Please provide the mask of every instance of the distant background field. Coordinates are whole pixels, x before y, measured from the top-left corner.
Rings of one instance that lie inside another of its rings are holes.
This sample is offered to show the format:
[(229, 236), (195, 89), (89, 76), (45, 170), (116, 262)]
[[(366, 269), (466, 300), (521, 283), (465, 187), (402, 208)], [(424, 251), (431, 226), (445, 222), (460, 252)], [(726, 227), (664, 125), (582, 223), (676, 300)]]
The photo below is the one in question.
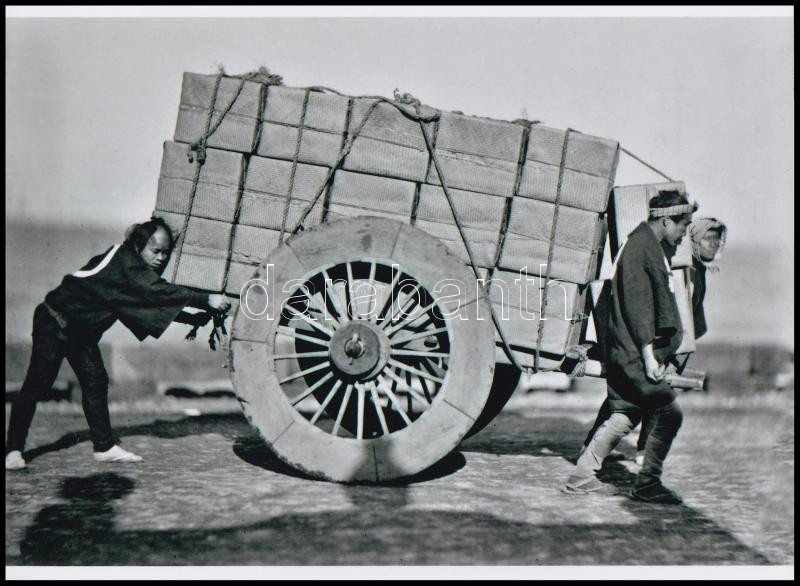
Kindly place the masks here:
[[(744, 246), (733, 239), (723, 254), (720, 273), (710, 276), (706, 305), (710, 333), (701, 342), (692, 362), (693, 367), (706, 370), (714, 388), (733, 392), (738, 388), (770, 388), (777, 370), (786, 369), (794, 350), (793, 259), (777, 258), (764, 248)], [(79, 268), (92, 256), (100, 253), (121, 239), (125, 226), (68, 226), (12, 223), (6, 222), (6, 383), (22, 380), (30, 352), (30, 335), (33, 310), (48, 291), (57, 286), (64, 275)], [(223, 352), (209, 350), (203, 330), (192, 344), (183, 340), (189, 326), (174, 325), (158, 340), (149, 339), (143, 345), (123, 326), (116, 324), (103, 338), (102, 347), (113, 385), (123, 386), (125, 395), (144, 395), (153, 393), (158, 382), (171, 381), (207, 382), (227, 379)], [(60, 378), (75, 379), (70, 368), (65, 364)]]

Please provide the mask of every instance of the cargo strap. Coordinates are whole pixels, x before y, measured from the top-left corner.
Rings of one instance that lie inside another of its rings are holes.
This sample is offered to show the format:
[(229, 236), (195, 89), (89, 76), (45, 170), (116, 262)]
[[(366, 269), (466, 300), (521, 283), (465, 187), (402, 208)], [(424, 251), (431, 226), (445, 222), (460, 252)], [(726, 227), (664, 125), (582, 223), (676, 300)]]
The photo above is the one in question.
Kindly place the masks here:
[[(439, 119), (441, 113), (437, 111), (430, 115), (424, 115), (421, 111), (421, 105), (419, 101), (408, 95), (399, 95), (395, 92), (398, 100), (392, 101), (382, 97), (365, 97), (374, 101), (367, 110), (356, 129), (349, 137), (335, 165), (331, 167), (325, 180), (309, 204), (305, 208), (292, 233), (295, 234), (304, 229), (303, 224), (322, 194), (331, 182), (335, 173), (351, 150), (354, 142), (358, 137), (374, 111), (380, 103), (385, 103), (395, 108), (405, 116), (419, 124), (426, 143), (426, 147), (439, 177), (446, 198), (463, 243), (467, 251), (470, 266), (476, 279), (480, 278), (472, 249), (459, 219), (435, 150), (425, 128), (425, 124)], [(520, 365), (513, 354), (491, 303), (488, 304), (493, 323), (502, 343), (503, 349), (512, 364), (522, 372), (530, 370)], [(414, 106), (414, 113), (402, 106), (406, 104)], [(488, 295), (488, 289), (484, 283), (484, 292)], [(318, 90), (327, 88), (312, 88)]]
[[(477, 280), (481, 280), (472, 249), (459, 219), (435, 150), (425, 128), (425, 124), (439, 119), (441, 114), (438, 110), (429, 115), (421, 113), (421, 102), (412, 96), (394, 91), (395, 101), (379, 96), (358, 96), (362, 99), (374, 99), (355, 130), (350, 135), (344, 145), (335, 164), (329, 168), (328, 174), (315, 195), (303, 210), (291, 234), (295, 235), (304, 229), (304, 223), (319, 199), (331, 183), (336, 172), (340, 167), (377, 106), (382, 103), (392, 106), (403, 115), (419, 124), (431, 159), (435, 167), (454, 220), (467, 253), (470, 266)], [(211, 124), (219, 87), (224, 71), (220, 69), (214, 87), (211, 106), (207, 117), (205, 133), (190, 149), (198, 154), (198, 165), (195, 175), (190, 200), (190, 214), (192, 207), (200, 170), (205, 158), (205, 147), (207, 140), (217, 129), (240, 95), (247, 76), (240, 76), (241, 83), (232, 101), (222, 112), (213, 128)], [(305, 114), (310, 91), (317, 91), (345, 95), (325, 87), (313, 86), (306, 89), (295, 148), (289, 191), (283, 214), (279, 245), (283, 245), (295, 173), (299, 158)], [(566, 154), (568, 135), (572, 130), (568, 129), (565, 135), (559, 172), (553, 221), (547, 263), (547, 275), (545, 283), (549, 280), (558, 215)], [(490, 301), (489, 308), (493, 323), (500, 338), (505, 353), (512, 364), (521, 371), (532, 371), (520, 365), (513, 354)], [(534, 372), (539, 371), (539, 359), (543, 322), (540, 318), (535, 353)], [(541, 315), (544, 315), (547, 301), (547, 288), (545, 284)], [(278, 75), (274, 83), (254, 78), (259, 83), (278, 85), (282, 83)], [(188, 216), (177, 248), (179, 254), (182, 247)], [(497, 258), (504, 234), (501, 234), (496, 253)], [(504, 233), (508, 224), (505, 220), (500, 230)], [(488, 296), (488, 286), (484, 283), (484, 293)], [(403, 106), (413, 106), (414, 112)], [(177, 262), (173, 275), (174, 281)]]
[[(196, 152), (197, 163), (191, 186), (188, 211), (176, 244), (175, 256), (176, 260), (172, 274), (172, 282), (177, 278), (178, 264), (185, 240), (189, 221), (191, 217), (201, 170), (206, 160), (206, 148), (208, 140), (218, 129), (239, 98), (247, 81), (259, 83), (264, 86), (275, 85), (282, 85), (282, 78), (278, 75), (270, 74), (266, 68), (260, 67), (257, 71), (236, 76), (227, 75), (222, 67), (220, 67), (214, 81), (211, 100), (206, 116), (204, 131), (200, 138), (191, 145), (187, 155), (190, 163), (194, 162)], [(224, 77), (238, 78), (240, 82), (232, 99), (221, 112), (216, 122), (212, 124), (221, 82)], [(212, 315), (214, 323), (208, 342), (213, 351), (216, 347), (217, 340), (222, 342), (227, 333), (224, 324), (225, 316), (214, 311)], [(225, 272), (221, 294), (225, 294), (230, 267), (230, 260), (233, 243), (233, 234), (231, 234)], [(238, 222), (241, 200), (241, 193), (244, 183), (245, 167), (239, 189), (239, 199), (233, 224), (234, 230)], [(197, 326), (187, 335), (187, 339), (194, 339), (197, 332)], [(259, 119), (263, 113), (264, 99), (260, 102)], [(254, 141), (250, 155), (256, 150), (258, 141)]]
[(569, 136), (573, 129), (567, 128), (562, 145), (561, 157), (559, 167), (554, 206), (554, 212), (549, 242), (545, 277), (543, 287), (542, 306), (540, 310), (540, 317), (538, 326), (534, 360), (534, 371), (540, 370), (540, 350), (544, 327), (545, 318), (544, 317), (548, 300), (549, 283), (551, 272), (552, 261), (555, 243), (563, 181), (563, 177), (565, 168)]
[(296, 173), (299, 160), (302, 139), (310, 93), (311, 90), (305, 89), (299, 122), (294, 154), (293, 153), (292, 167), (290, 173), (288, 191), (284, 207), (279, 238), (279, 245), (283, 243), (286, 230), (286, 224), (293, 194)]
[[(190, 163), (194, 161), (193, 153), (197, 152), (197, 160), (190, 193), (188, 210), (178, 237), (174, 252), (176, 260), (174, 264), (171, 281), (174, 282), (177, 276), (178, 266), (186, 236), (187, 229), (192, 212), (201, 170), (206, 158), (205, 146), (208, 138), (219, 126), (224, 118), (224, 115), (220, 117), (212, 131), (211, 124), (221, 81), (225, 72), (220, 68), (215, 78), (211, 101), (206, 118), (204, 133), (198, 141), (191, 145), (187, 156)], [(225, 112), (229, 111), (234, 99)]]
[(664, 178), (668, 181), (673, 182), (674, 180), (653, 166), (643, 160), (626, 149), (620, 146), (620, 151), (626, 154), (640, 163), (650, 169)]

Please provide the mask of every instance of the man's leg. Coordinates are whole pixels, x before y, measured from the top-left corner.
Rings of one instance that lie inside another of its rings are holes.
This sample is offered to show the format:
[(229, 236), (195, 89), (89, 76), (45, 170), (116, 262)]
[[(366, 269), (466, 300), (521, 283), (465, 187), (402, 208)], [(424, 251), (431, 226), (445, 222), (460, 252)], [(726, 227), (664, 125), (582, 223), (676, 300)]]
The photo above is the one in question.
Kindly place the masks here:
[(654, 420), (651, 413), (646, 413), (643, 417), (640, 431), (637, 443), (637, 448), (636, 462), (641, 465), (643, 461), (646, 443), (648, 437), (652, 431)]
[(683, 417), (681, 409), (676, 401), (673, 401), (654, 410), (652, 414), (652, 429), (646, 440), (644, 461), (631, 496), (638, 500), (668, 504), (679, 504), (682, 499), (661, 484), (661, 477), (663, 470), (663, 465), (675, 437), (682, 423)]
[(608, 419), (599, 427), (586, 449), (577, 462), (576, 469), (576, 475), (583, 477), (593, 476), (601, 469), (603, 462), (617, 445), (628, 433), (634, 429), (639, 422), (641, 416), (638, 410), (626, 410), (613, 410)]
[(639, 410), (635, 406), (623, 407), (619, 406), (613, 407), (609, 404), (612, 411), (610, 415), (595, 432), (588, 445), (578, 459), (575, 471), (567, 480), (561, 491), (571, 494), (586, 494), (590, 493), (609, 494), (619, 494), (619, 490), (612, 485), (604, 483), (597, 479), (596, 474), (601, 468), (604, 460), (616, 446), (638, 423), (641, 417)]
[(593, 426), (588, 433), (583, 443), (584, 447), (588, 446), (593, 437), (601, 425), (608, 419), (611, 414), (611, 408), (607, 396), (600, 408)]
[(36, 409), (36, 403), (50, 391), (59, 371), (66, 349), (66, 341), (54, 320), (47, 313), (41, 304), (35, 311), (32, 339), (32, 352), (27, 373), (18, 397), (12, 406), (9, 423), (6, 450), (7, 455), (11, 452), (20, 452), (20, 457), (16, 459), (25, 467), (21, 456)]
[(82, 404), (94, 449), (95, 460), (106, 462), (134, 462), (141, 461), (140, 457), (124, 450), (116, 444), (111, 427), (108, 403), (108, 390), (109, 380), (97, 342), (87, 342), (74, 336), (70, 341), (67, 357), (79, 380), (82, 391)]
[(67, 358), (78, 378), (82, 392), (82, 404), (95, 452), (101, 452), (110, 449), (115, 443), (113, 438), (108, 407), (108, 389), (109, 379), (97, 343), (85, 342), (72, 338)]

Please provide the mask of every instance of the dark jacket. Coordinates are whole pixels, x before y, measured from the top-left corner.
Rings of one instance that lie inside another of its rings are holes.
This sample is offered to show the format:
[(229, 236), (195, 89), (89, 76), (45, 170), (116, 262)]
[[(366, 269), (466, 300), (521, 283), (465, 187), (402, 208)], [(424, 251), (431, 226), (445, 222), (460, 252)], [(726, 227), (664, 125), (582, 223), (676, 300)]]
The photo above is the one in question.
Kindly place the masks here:
[(167, 283), (126, 243), (109, 249), (105, 252), (92, 258), (82, 269), (64, 277), (61, 284), (46, 295), (45, 303), (66, 318), (68, 334), (84, 336), (88, 339), (97, 339), (119, 319), (139, 340), (144, 340), (148, 335), (158, 338), (187, 305), (207, 310), (207, 295), (184, 287)]
[(694, 257), (693, 262), (692, 278), (693, 284), (692, 303), (693, 317), (694, 321), (695, 339), (698, 339), (708, 331), (706, 320), (704, 312), (703, 302), (706, 292), (706, 277), (707, 267), (701, 262)]
[(679, 347), (683, 332), (674, 294), (670, 288), (669, 271), (665, 254), (658, 239), (646, 222), (642, 222), (629, 236), (619, 259), (611, 285), (610, 308), (608, 335), (608, 360), (626, 371), (630, 369), (643, 370), (641, 347), (653, 342), (655, 357), (662, 363)]

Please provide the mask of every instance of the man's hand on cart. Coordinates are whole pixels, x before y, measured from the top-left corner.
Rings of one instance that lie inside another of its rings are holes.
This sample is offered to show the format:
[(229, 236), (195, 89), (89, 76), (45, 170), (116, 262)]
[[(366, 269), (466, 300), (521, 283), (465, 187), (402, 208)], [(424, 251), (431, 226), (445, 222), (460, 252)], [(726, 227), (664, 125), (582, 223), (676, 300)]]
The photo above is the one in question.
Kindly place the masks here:
[(231, 305), (230, 301), (225, 295), (217, 294), (209, 294), (208, 299), (208, 304), (211, 309), (216, 311), (220, 311), (224, 313), (230, 309)]

